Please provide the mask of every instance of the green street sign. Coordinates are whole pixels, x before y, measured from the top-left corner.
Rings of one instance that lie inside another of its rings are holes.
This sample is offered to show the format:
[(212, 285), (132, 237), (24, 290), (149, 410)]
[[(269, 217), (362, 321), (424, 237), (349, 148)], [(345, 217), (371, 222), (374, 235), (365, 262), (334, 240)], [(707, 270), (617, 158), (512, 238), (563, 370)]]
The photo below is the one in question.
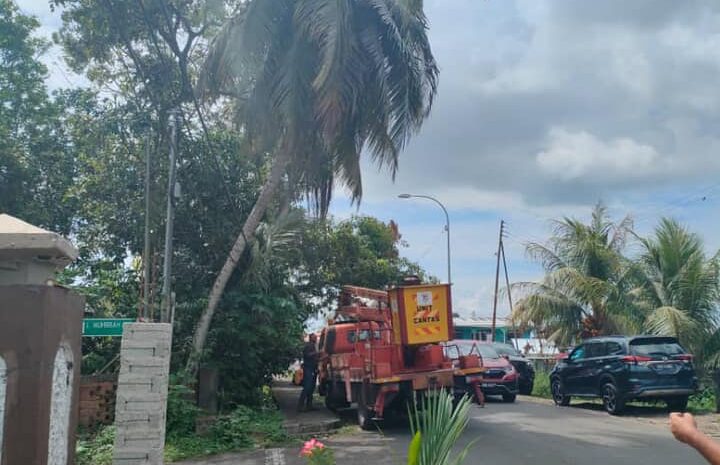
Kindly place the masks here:
[(100, 336), (122, 336), (123, 326), (126, 323), (135, 322), (135, 319), (129, 318), (88, 318), (83, 320), (83, 325), (82, 334), (85, 337)]

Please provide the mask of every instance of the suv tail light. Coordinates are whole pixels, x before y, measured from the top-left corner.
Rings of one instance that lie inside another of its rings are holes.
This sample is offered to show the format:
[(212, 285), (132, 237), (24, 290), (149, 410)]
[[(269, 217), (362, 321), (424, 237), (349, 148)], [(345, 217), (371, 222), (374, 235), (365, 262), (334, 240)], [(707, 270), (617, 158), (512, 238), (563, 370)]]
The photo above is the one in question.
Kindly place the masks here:
[(691, 354), (680, 354), (680, 355), (673, 356), (675, 360), (679, 360), (687, 362), (692, 362), (694, 358), (695, 357)]
[(652, 357), (640, 356), (629, 355), (627, 356), (622, 357), (622, 361), (625, 363), (630, 364), (638, 364), (652, 361)]

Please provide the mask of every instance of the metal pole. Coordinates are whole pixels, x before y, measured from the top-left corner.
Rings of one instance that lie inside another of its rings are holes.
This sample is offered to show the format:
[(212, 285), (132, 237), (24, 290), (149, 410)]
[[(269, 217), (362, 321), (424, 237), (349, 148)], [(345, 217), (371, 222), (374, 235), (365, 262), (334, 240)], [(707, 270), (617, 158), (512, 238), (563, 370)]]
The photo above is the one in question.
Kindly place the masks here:
[(143, 296), (143, 318), (151, 318), (149, 292), (150, 294), (150, 204), (150, 175), (151, 171), (150, 152), (150, 133), (146, 137), (146, 161), (145, 184), (145, 221), (144, 242), (143, 265), (144, 269)]
[(402, 194), (397, 197), (404, 199), (415, 198), (421, 198), (430, 200), (436, 203), (442, 209), (444, 213), (446, 218), (446, 222), (445, 229), (447, 233), (447, 276), (448, 284), (452, 284), (451, 273), (451, 251), (450, 228), (450, 223), (448, 211), (445, 207), (440, 201), (433, 197), (425, 195)]
[(502, 244), (502, 239), (504, 224), (504, 220), (501, 220), (500, 230), (499, 237), (497, 255), (496, 275), (495, 286), (494, 299), (492, 321), (492, 328), (491, 339), (494, 343), (495, 340), (496, 324), (497, 309), (498, 293), (499, 282), (500, 260), (500, 256)]
[(507, 290), (510, 312), (512, 326), (516, 337), (514, 338), (515, 344), (515, 348), (519, 350), (518, 344), (517, 329), (514, 316), (512, 299), (511, 294), (511, 289), (509, 280), (509, 276), (504, 249), (504, 244), (501, 240), (501, 251)]
[(450, 285), (452, 284), (451, 273), (451, 254), (450, 231), (450, 226), (449, 217), (445, 207), (441, 205), (446, 216), (446, 221), (447, 243), (447, 266), (448, 284)]
[(169, 122), (170, 126), (169, 162), (170, 164), (169, 169), (167, 199), (167, 211), (164, 252), (162, 300), (161, 317), (160, 322), (169, 322), (170, 310), (172, 305), (171, 286), (172, 260), (172, 248), (175, 198), (176, 156), (176, 113), (172, 111)]

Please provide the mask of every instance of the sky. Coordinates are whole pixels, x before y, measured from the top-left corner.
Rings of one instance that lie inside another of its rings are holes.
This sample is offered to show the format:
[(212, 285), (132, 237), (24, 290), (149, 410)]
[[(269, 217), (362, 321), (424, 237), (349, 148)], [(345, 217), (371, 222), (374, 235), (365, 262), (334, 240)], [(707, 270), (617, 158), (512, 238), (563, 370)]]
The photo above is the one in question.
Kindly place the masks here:
[[(587, 219), (594, 204), (601, 200), (618, 220), (630, 214), (638, 234), (649, 234), (661, 216), (673, 216), (704, 238), (709, 254), (720, 248), (720, 156), (720, 85), (720, 3), (709, 1), (648, 0), (587, 2), (566, 2), (547, 0), (424, 0), (430, 27), (430, 40), (441, 71), (438, 97), (430, 117), (402, 154), (396, 181), (368, 161), (363, 167), (364, 196), (360, 206), (352, 205), (340, 186), (330, 212), (339, 219), (362, 213), (397, 222), (407, 246), (401, 252), (444, 280), (447, 266), (444, 212), (429, 200), (396, 198), (401, 193), (432, 195), (449, 208), (452, 257), (453, 301), (456, 312), (488, 316), (492, 309), (499, 222), (506, 220), (508, 233), (505, 244), (511, 282), (538, 280), (543, 270), (524, 255), (524, 243), (546, 240), (551, 231), (551, 219), (567, 216)], [(85, 85), (86, 81), (68, 71), (57, 48), (44, 57), (50, 72), (49, 88)], [(20, 9), (41, 19), (41, 34), (49, 35), (61, 25), (59, 12), (51, 12), (45, 0), (19, 0)], [(499, 315), (509, 311), (502, 297)]]

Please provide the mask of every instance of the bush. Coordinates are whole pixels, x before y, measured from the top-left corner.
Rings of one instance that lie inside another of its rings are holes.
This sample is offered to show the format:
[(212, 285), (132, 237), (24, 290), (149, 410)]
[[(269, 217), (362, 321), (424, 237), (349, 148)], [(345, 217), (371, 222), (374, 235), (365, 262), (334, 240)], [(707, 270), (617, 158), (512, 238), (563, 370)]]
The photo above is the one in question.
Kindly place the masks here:
[(76, 461), (77, 465), (111, 465), (115, 438), (115, 429), (112, 425), (101, 428), (94, 436), (87, 436), (79, 438), (76, 448)]
[(714, 389), (710, 388), (706, 388), (698, 393), (690, 397), (688, 404), (688, 410), (695, 413), (701, 413), (714, 412), (716, 407), (716, 397)]
[(221, 418), (210, 428), (210, 435), (229, 448), (235, 449), (249, 447), (253, 445), (265, 446), (285, 440), (287, 436), (282, 426), (282, 418), (278, 411), (265, 408), (255, 409), (240, 405), (232, 414)]
[(168, 391), (168, 396), (166, 426), (166, 435), (169, 437), (182, 437), (194, 435), (197, 418), (199, 411), (194, 402), (194, 391), (182, 384), (170, 384)]
[[(282, 418), (277, 410), (270, 408), (253, 409), (242, 405), (229, 415), (219, 418), (206, 435), (200, 436), (195, 434), (195, 420), (198, 410), (185, 396), (187, 391), (174, 386), (168, 399), (167, 434), (165, 453), (165, 460), (169, 462), (201, 456), (211, 455), (253, 447), (265, 447), (286, 440), (287, 435), (282, 425)], [(77, 442), (77, 465), (111, 465), (115, 435), (115, 428), (105, 427), (92, 437), (88, 436)], [(183, 411), (189, 419), (182, 419)]]
[(531, 395), (533, 396), (545, 398), (552, 398), (552, 393), (550, 383), (549, 373), (542, 371), (536, 372), (534, 383), (534, 387)]

